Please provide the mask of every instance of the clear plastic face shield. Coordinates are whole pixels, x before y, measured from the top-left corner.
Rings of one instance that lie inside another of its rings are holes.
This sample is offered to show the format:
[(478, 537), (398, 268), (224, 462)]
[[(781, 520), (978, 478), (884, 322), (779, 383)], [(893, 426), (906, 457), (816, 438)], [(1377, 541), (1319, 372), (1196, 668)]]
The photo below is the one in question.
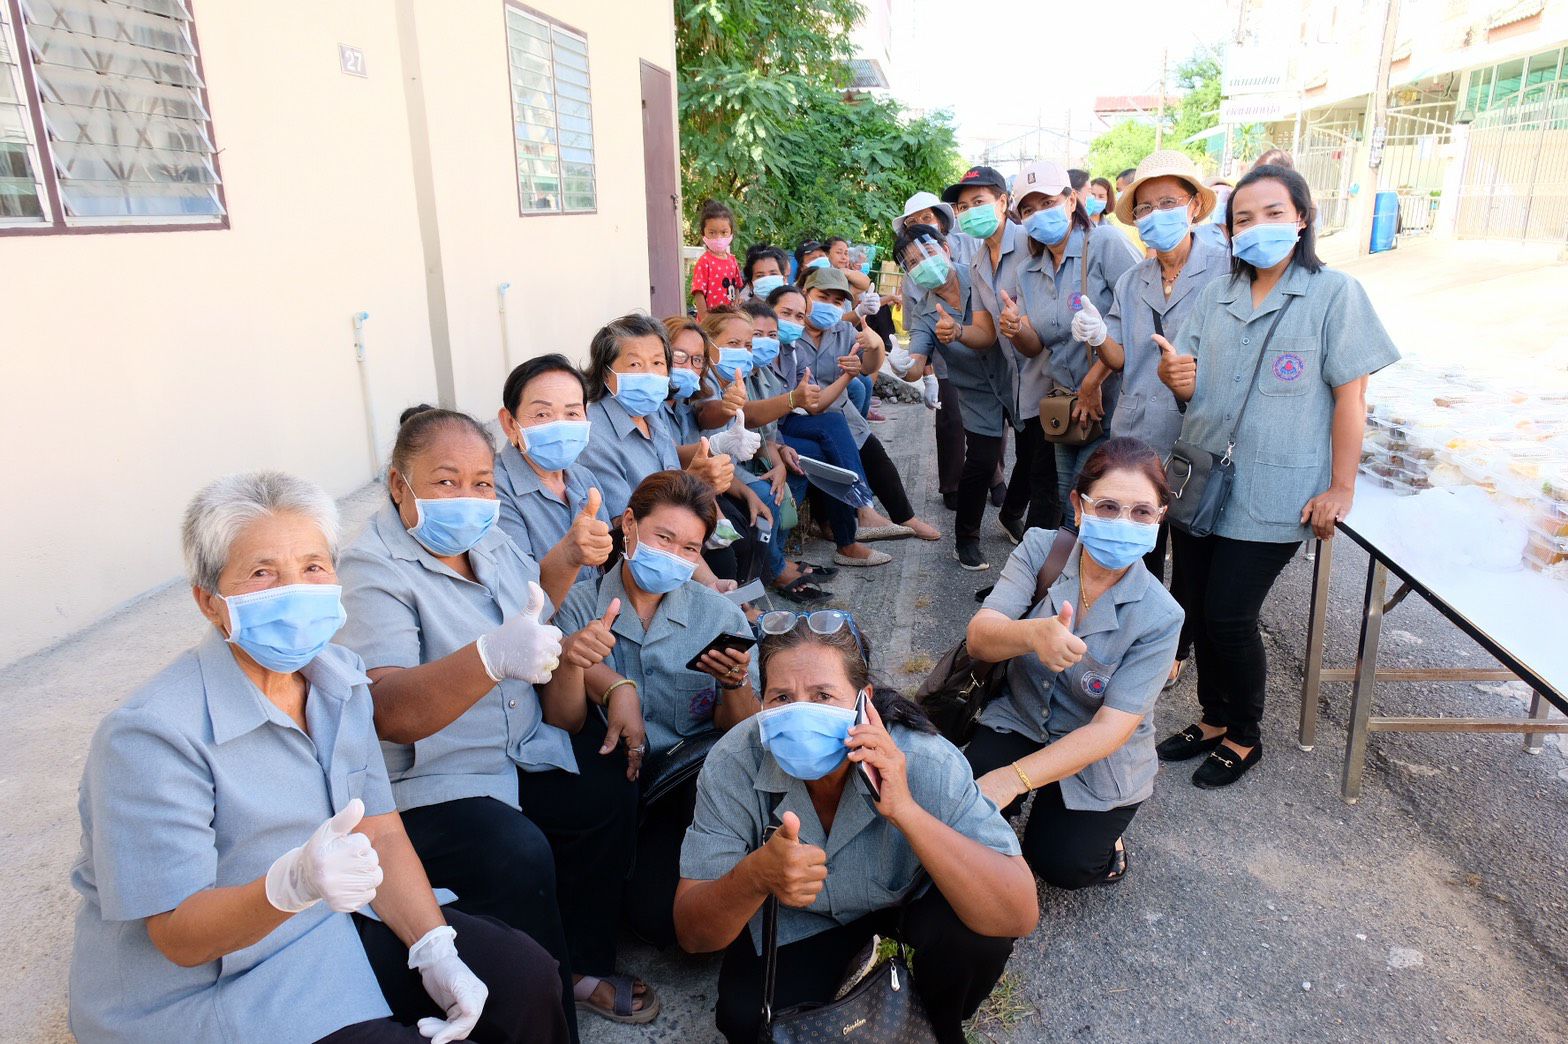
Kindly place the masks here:
[(924, 290), (935, 290), (946, 284), (951, 274), (951, 264), (945, 248), (929, 235), (922, 235), (904, 247), (900, 262), (905, 272), (913, 282)]

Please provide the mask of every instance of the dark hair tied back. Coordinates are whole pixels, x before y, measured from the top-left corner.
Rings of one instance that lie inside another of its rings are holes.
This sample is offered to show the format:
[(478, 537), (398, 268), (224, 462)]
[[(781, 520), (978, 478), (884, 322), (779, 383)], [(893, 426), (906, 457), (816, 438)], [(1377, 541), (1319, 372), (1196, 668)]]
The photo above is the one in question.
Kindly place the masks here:
[(448, 427), (457, 427), (469, 431), (493, 453), (494, 445), (489, 434), (479, 422), (466, 413), (448, 410), (422, 403), (405, 409), (400, 415), (400, 425), (390, 457), (390, 467), (403, 475), (408, 475), (411, 460), (423, 452), (439, 431)]

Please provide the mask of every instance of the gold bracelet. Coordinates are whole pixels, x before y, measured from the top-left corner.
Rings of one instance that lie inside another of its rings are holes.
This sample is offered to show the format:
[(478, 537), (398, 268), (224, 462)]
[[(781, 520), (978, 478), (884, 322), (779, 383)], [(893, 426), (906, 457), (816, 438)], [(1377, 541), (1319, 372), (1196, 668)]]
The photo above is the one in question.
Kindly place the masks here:
[(628, 679), (621, 679), (613, 684), (605, 690), (601, 698), (601, 705), (607, 707), (612, 693), (618, 688), (629, 685), (636, 689), (637, 684), (634, 680)]
[(1022, 783), (1024, 785), (1026, 792), (1035, 789), (1029, 778), (1022, 769), (1018, 762), (1014, 762), (1011, 766)]
[(787, 403), (787, 409), (793, 410), (795, 407), (793, 396), (794, 389), (793, 388), (788, 392)]

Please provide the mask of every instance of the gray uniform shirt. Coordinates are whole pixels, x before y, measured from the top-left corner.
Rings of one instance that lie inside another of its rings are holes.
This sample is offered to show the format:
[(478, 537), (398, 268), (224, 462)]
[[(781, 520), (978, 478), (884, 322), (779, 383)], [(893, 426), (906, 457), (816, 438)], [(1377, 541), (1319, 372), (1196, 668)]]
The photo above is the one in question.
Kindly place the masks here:
[[(857, 331), (847, 322), (840, 322), (820, 334), (820, 344), (812, 344), (809, 331), (792, 344), (791, 362), (795, 369), (792, 387), (797, 384), (809, 368), (816, 383), (824, 388), (843, 375), (836, 359), (855, 352)], [(857, 447), (863, 446), (872, 433), (870, 424), (850, 402), (846, 387), (828, 409), (842, 413)]]
[[(804, 783), (787, 775), (761, 744), (755, 716), (733, 727), (712, 749), (699, 776), (695, 812), (682, 846), (680, 872), (687, 880), (715, 880), (730, 872), (746, 855), (760, 847), (765, 830), (787, 811), (795, 811), (801, 822), (800, 841), (826, 851), (828, 875), (818, 896), (807, 909), (780, 908), (777, 939), (782, 947), (899, 903), (915, 882), (922, 865), (902, 833), (879, 814), (852, 775), (844, 789), (829, 833), (824, 831)], [(980, 790), (963, 755), (944, 738), (893, 725), (889, 733), (906, 758), (907, 780), (914, 800), (926, 811), (973, 841), (1009, 856), (1021, 853), (1016, 834)], [(760, 954), (761, 912), (749, 923), (753, 944)]]
[(944, 360), (948, 380), (959, 390), (959, 407), (964, 429), (981, 435), (1000, 436), (1015, 417), (1014, 376), (1009, 349), (995, 343), (979, 351), (956, 340), (944, 345), (936, 338), (935, 327), (942, 313), (946, 313), (962, 326), (972, 324), (976, 303), (969, 269), (955, 268), (962, 309), (955, 309), (935, 291), (927, 295), (909, 327), (911, 354)]
[[(978, 723), (993, 730), (1018, 733), (1044, 746), (1088, 723), (1102, 706), (1144, 717), (1126, 743), (1107, 757), (1060, 781), (1065, 805), (1070, 809), (1103, 811), (1140, 802), (1150, 797), (1157, 768), (1152, 711), (1174, 659), (1184, 614), (1171, 596), (1137, 560), (1121, 579), (1074, 619), (1074, 632), (1088, 647), (1083, 659), (1062, 673), (1053, 672), (1032, 652), (1009, 659), (1002, 693), (982, 710)], [(1011, 555), (984, 606), (1013, 619), (1055, 617), (1065, 601), (1081, 610), (1079, 574), (1081, 549), (1074, 550), (1061, 574), (1037, 606), (1033, 601), (1036, 579), (1057, 534), (1052, 530), (1032, 529)]]
[(1153, 341), (1155, 313), (1160, 314), (1164, 338), (1172, 344), (1206, 284), (1229, 275), (1229, 248), (1215, 245), (1212, 237), (1195, 236), (1188, 256), (1167, 300), (1157, 257), (1146, 259), (1127, 271), (1116, 284), (1113, 306), (1105, 314), (1108, 337), (1122, 346), (1125, 354), (1120, 397), (1109, 427), (1110, 435), (1137, 437), (1152, 446), (1163, 460), (1168, 455), (1181, 430), (1182, 416), (1172, 392), (1158, 379), (1159, 350)]
[[(538, 475), (515, 445), (507, 444), (498, 455), (495, 471), (495, 485), (500, 507), (499, 525), (527, 557), (537, 563), (564, 538), (586, 501), (589, 490), (598, 487), (597, 478), (579, 463), (564, 469), (565, 501), (560, 499), (543, 485)], [(597, 567), (582, 566), (577, 579), (585, 579), (598, 573)], [(609, 524), (609, 515), (602, 501), (597, 519)]]
[[(1028, 256), (1016, 273), (1016, 295), (1020, 312), (1026, 315), (1044, 347), (1034, 359), (1020, 356), (1020, 412), (1026, 419), (1039, 416), (1039, 401), (1056, 386), (1078, 389), (1093, 363), (1093, 350), (1071, 336), (1072, 301), (1083, 285), (1084, 230), (1072, 228), (1059, 271), (1054, 268), (1049, 250), (1042, 250), (1038, 258)], [(1116, 281), (1140, 260), (1136, 251), (1117, 228), (1099, 224), (1089, 237), (1087, 290), (1089, 297), (1103, 316), (1111, 309)], [(1107, 422), (1112, 418), (1121, 384), (1120, 375), (1112, 374), (1102, 387), (1102, 402)]]
[[(344, 553), (339, 568), (348, 620), (336, 639), (358, 653), (370, 669), (386, 667), (411, 668), (442, 658), (468, 645), (526, 607), (529, 581), (538, 581), (538, 569), (497, 526), (467, 553), (477, 581), (467, 580), (434, 557), (406, 531), (394, 505), (386, 505)], [(490, 797), (518, 809), (518, 771), (578, 770), (566, 732), (542, 721), (542, 709), (532, 685), (506, 678), (442, 730), (411, 745), (384, 742), (382, 746), (398, 807), (404, 810), (463, 798)]]
[(603, 397), (589, 404), (587, 414), (591, 424), (590, 440), (578, 461), (599, 480), (604, 507), (612, 520), (623, 514), (633, 490), (647, 476), (661, 470), (677, 470), (681, 469), (675, 440), (661, 409), (646, 417), (650, 434), (646, 436), (636, 427), (634, 420), (614, 396), (606, 393)]
[[(1400, 358), (1362, 286), (1354, 278), (1328, 268), (1313, 274), (1293, 263), (1259, 307), (1253, 308), (1249, 278), (1215, 279), (1201, 293), (1174, 344), (1179, 353), (1198, 357), (1196, 389), (1184, 416), (1181, 439), (1221, 454), (1244, 401), (1248, 402), (1234, 450), (1235, 483), (1215, 531), (1220, 537), (1265, 542), (1293, 542), (1307, 539), (1311, 529), (1299, 523), (1302, 510), (1311, 498), (1328, 489), (1331, 481), (1331, 432), (1334, 407), (1333, 389), (1379, 370)], [(1251, 380), (1269, 326), (1287, 296), (1297, 298), (1275, 332), (1255, 381)]]
[(369, 817), (395, 810), (372, 721), (373, 705), (360, 659), (347, 649), (331, 644), (301, 671), (309, 685), (305, 706), (308, 735), (263, 695), (245, 675), (222, 636), (214, 630), (104, 718), (91, 743), (79, 793), (81, 850), (70, 879), (80, 896), (70, 980), (70, 1029), (82, 1041), (175, 1041), (266, 1040), (306, 1044), (349, 1025), (390, 1014), (350, 917), (319, 903), (288, 918), (258, 941), (207, 963), (184, 969), (163, 956), (147, 935), (146, 918), (172, 910), (196, 892), (245, 884), (263, 876), (276, 858), (307, 841), (320, 824), (359, 797)]

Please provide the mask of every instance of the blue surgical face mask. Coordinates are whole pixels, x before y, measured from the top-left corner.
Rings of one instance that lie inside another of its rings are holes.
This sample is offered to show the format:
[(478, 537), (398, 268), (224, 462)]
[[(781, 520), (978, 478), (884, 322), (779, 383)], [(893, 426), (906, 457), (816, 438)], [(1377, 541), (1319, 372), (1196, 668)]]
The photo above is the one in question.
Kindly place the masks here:
[(811, 303), (808, 319), (811, 325), (819, 330), (824, 331), (831, 328), (843, 319), (844, 314), (842, 306), (827, 300), (819, 299)]
[(1290, 254), (1299, 238), (1301, 229), (1293, 222), (1273, 222), (1254, 225), (1236, 234), (1231, 240), (1231, 249), (1234, 256), (1258, 269), (1270, 269)]
[(766, 275), (755, 278), (752, 284), (752, 292), (754, 297), (760, 300), (765, 300), (775, 290), (784, 284), (784, 277), (777, 275)]
[(764, 710), (758, 716), (760, 742), (771, 754), (785, 773), (794, 778), (806, 781), (819, 779), (837, 769), (847, 758), (848, 750), (845, 744), (855, 720), (854, 709), (813, 702), (793, 702), (783, 706)]
[(628, 413), (635, 417), (642, 417), (654, 413), (663, 403), (669, 393), (670, 377), (664, 374), (635, 372), (637, 373), (615, 373), (616, 387), (614, 397)]
[(1187, 236), (1190, 230), (1190, 219), (1186, 207), (1179, 207), (1168, 210), (1156, 210), (1135, 222), (1138, 232), (1143, 242), (1157, 251), (1163, 252), (1171, 250)]
[(754, 365), (759, 369), (770, 365), (778, 356), (780, 349), (780, 341), (778, 337), (753, 336), (751, 348)]
[(572, 466), (588, 443), (592, 424), (585, 420), (559, 420), (529, 427), (519, 427), (520, 449), (539, 467), (548, 471), (559, 471)]
[(750, 371), (753, 363), (751, 350), (746, 348), (720, 347), (719, 360), (715, 364), (715, 368), (726, 381), (734, 381), (738, 377), (743, 379)]
[(341, 600), (341, 585), (304, 583), (266, 589), (222, 598), (227, 608), (230, 624), (229, 642), (240, 647), (264, 668), (279, 673), (292, 673), (310, 663), (327, 645), (347, 619)]
[(1106, 206), (1105, 202), (1098, 197), (1091, 194), (1084, 201), (1084, 205), (1087, 215), (1091, 218), (1097, 217), (1104, 211)]
[(804, 325), (781, 317), (778, 322), (779, 336), (780, 342), (784, 344), (792, 343), (804, 335), (805, 330)]
[(1127, 519), (1103, 520), (1085, 512), (1082, 518), (1079, 539), (1084, 548), (1095, 561), (1107, 569), (1121, 569), (1131, 565), (1153, 550), (1158, 532), (1158, 524), (1143, 524)]
[(825, 255), (816, 258), (806, 264), (804, 268), (808, 269), (821, 268), (828, 267), (830, 263), (829, 259)]
[(662, 595), (673, 591), (692, 578), (695, 570), (695, 563), (669, 552), (638, 542), (627, 560), (634, 580), (643, 591), (651, 594)]
[(908, 271), (916, 285), (927, 291), (935, 290), (946, 284), (951, 273), (952, 266), (948, 258), (940, 255), (934, 255), (925, 258)]
[(404, 482), (415, 499), (417, 518), (415, 526), (408, 528), (408, 532), (433, 555), (449, 557), (464, 553), (477, 544), (493, 527), (499, 516), (499, 501), (494, 499), (466, 497), (422, 499), (416, 495), (405, 477)]
[(1053, 246), (1061, 242), (1070, 230), (1070, 216), (1068, 212), (1068, 203), (1064, 201), (1056, 206), (1033, 212), (1024, 222), (1024, 227), (1032, 239), (1046, 246)]
[(672, 369), (669, 375), (669, 383), (677, 400), (684, 400), (689, 398), (697, 391), (700, 382), (698, 374), (693, 370), (683, 366), (679, 366)]

